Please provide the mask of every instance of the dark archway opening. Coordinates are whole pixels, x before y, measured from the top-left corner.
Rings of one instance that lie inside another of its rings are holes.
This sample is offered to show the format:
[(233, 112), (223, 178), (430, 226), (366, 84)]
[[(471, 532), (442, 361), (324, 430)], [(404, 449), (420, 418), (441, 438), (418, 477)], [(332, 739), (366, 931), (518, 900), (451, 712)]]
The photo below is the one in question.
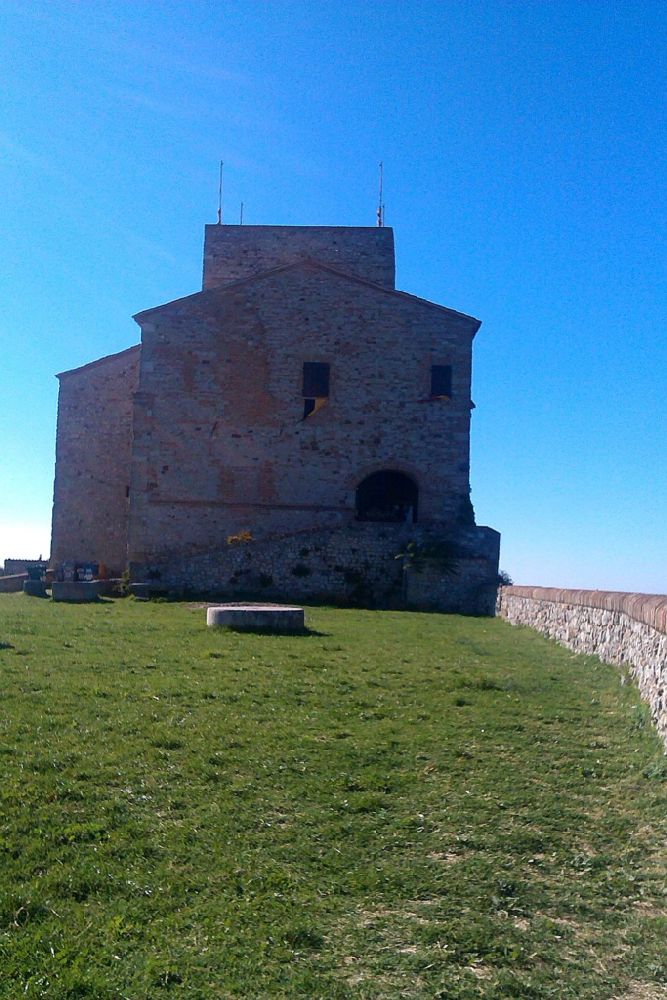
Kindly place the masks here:
[(388, 470), (384, 470), (369, 475), (357, 487), (355, 499), (356, 519), (363, 521), (406, 523), (413, 523), (417, 521), (418, 507), (418, 487), (410, 477), (400, 472)]

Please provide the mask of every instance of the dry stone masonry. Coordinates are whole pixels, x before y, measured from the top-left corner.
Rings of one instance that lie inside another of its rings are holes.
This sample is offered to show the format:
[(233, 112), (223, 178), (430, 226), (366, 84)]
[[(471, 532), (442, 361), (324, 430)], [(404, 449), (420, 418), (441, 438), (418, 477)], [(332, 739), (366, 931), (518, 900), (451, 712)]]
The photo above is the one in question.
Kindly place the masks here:
[[(129, 570), (131, 580), (196, 591), (218, 591), (233, 596), (357, 599), (376, 604), (396, 604), (398, 599), (448, 610), (489, 611), (495, 598), (499, 536), (489, 528), (476, 528), (469, 496), (469, 454), (472, 340), (481, 323), (474, 318), (395, 289), (394, 231), (385, 227), (206, 226), (202, 291), (139, 313), (140, 346), (61, 374), (51, 560), (100, 563), (111, 577)], [(423, 544), (434, 537), (447, 539), (460, 549), (457, 576), (446, 579), (433, 564), (410, 582), (393, 559), (410, 540)]]
[(642, 697), (649, 705), (663, 742), (667, 745), (667, 596), (612, 592), (513, 586), (499, 588), (497, 612), (512, 623), (529, 626), (577, 652), (596, 655), (605, 662), (628, 666), (638, 685)]

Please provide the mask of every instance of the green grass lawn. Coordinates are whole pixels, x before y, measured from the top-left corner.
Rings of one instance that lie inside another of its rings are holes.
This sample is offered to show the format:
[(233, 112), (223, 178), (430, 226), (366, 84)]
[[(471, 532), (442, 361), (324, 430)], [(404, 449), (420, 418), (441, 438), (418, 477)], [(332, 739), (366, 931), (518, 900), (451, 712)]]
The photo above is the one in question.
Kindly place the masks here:
[(667, 830), (667, 767), (646, 711), (617, 669), (571, 653), (504, 621), (429, 614), (310, 609), (308, 636), (244, 635), (205, 628), (205, 611), (192, 605), (119, 601), (72, 607), (11, 594), (0, 596), (0, 759), (1, 763), (0, 998), (324, 998), (582, 998), (650, 1000), (667, 995), (665, 846)]

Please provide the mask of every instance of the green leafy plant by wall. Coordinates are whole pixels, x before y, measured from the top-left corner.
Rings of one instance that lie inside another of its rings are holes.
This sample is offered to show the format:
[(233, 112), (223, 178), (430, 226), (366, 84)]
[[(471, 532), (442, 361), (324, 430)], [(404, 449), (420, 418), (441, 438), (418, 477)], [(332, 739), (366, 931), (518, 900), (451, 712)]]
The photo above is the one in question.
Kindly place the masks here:
[(404, 571), (413, 570), (420, 573), (427, 564), (435, 566), (445, 575), (457, 575), (459, 571), (459, 561), (463, 555), (460, 548), (453, 543), (445, 539), (435, 540), (420, 543), (413, 541), (408, 542), (404, 550), (396, 555), (395, 559), (402, 561)]

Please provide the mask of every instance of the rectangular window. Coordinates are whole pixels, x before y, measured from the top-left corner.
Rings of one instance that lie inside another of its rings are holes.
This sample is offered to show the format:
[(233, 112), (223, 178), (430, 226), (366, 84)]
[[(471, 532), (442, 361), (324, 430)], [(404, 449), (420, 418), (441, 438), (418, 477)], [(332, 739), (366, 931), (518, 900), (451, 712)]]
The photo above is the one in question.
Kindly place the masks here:
[(303, 387), (302, 394), (304, 398), (328, 398), (329, 394), (329, 385), (330, 365), (327, 363), (315, 362), (305, 362), (303, 365)]
[(431, 365), (431, 389), (430, 394), (432, 398), (437, 397), (451, 397), (452, 391), (452, 365)]
[(302, 395), (304, 399), (304, 407), (303, 420), (315, 413), (325, 405), (329, 395), (329, 383), (330, 367), (329, 363), (313, 362), (304, 362), (303, 367), (303, 378)]

